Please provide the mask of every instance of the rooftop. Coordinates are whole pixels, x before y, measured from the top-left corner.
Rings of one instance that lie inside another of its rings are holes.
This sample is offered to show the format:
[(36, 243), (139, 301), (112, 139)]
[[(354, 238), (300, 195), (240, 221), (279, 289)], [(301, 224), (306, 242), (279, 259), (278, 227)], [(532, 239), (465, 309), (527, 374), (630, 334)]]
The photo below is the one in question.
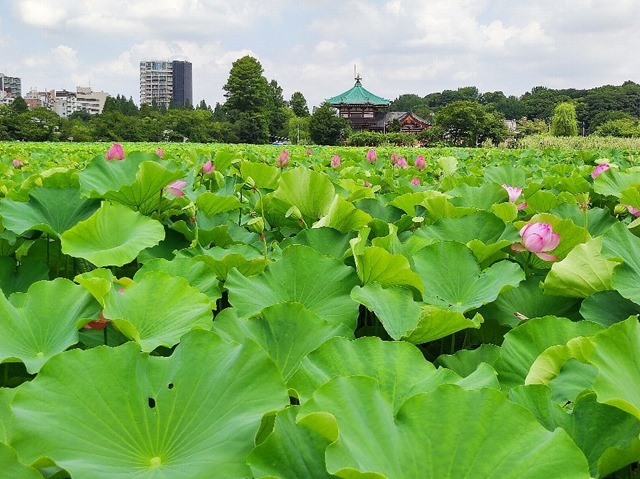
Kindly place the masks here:
[(370, 104), (368, 105), (387, 106), (390, 104), (389, 100), (378, 96), (370, 92), (363, 87), (361, 83), (361, 78), (358, 74), (355, 79), (356, 81), (353, 87), (343, 93), (326, 100), (329, 103), (333, 105), (347, 104), (351, 105)]

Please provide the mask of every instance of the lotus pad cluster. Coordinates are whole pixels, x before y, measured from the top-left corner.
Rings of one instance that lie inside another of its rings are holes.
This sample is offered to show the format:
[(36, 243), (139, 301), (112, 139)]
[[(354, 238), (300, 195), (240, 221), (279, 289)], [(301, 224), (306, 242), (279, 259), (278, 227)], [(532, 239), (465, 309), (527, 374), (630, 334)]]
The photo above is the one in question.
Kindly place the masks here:
[(230, 146), (124, 145), (86, 145), (66, 158), (50, 145), (20, 159), (0, 155), (0, 476), (9, 478), (152, 479), (200, 478), (539, 479), (635, 478), (640, 457), (640, 220), (640, 155), (634, 152), (480, 150)]

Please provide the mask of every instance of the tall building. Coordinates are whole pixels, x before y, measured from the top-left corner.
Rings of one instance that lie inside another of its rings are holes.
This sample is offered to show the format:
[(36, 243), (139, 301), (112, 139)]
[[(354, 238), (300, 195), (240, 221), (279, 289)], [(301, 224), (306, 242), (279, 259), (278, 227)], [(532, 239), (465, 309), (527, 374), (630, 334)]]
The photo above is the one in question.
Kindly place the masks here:
[(15, 98), (22, 95), (21, 90), (21, 79), (16, 77), (10, 77), (0, 72), (0, 91), (4, 92), (8, 98)]
[(66, 118), (73, 113), (83, 111), (93, 115), (102, 113), (104, 105), (109, 94), (103, 91), (95, 92), (89, 87), (82, 87), (78, 86), (75, 93), (64, 90), (60, 91), (52, 90), (48, 93), (51, 104), (51, 109), (61, 117)]
[(151, 104), (155, 102), (159, 107), (167, 108), (171, 102), (178, 106), (193, 105), (192, 86), (192, 63), (185, 61), (140, 61), (140, 104)]

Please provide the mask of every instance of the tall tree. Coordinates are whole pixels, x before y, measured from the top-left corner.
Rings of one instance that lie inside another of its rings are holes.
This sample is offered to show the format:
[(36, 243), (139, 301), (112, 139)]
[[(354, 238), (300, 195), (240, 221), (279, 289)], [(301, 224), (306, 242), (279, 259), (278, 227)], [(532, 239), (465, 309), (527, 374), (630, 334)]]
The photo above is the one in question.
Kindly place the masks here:
[(278, 84), (276, 80), (271, 80), (268, 85), (268, 94), (269, 98), (268, 105), (269, 132), (272, 137), (282, 137), (287, 136), (287, 124), (288, 118), (286, 105), (283, 98), (282, 89)]
[(445, 106), (435, 115), (435, 129), (441, 133), (441, 141), (449, 142), (457, 146), (463, 146), (474, 147), (478, 146), (488, 139), (495, 143), (502, 141), (508, 136), (508, 130), (501, 115), (488, 111), (485, 107), (474, 101), (456, 101)]
[(555, 136), (578, 136), (578, 126), (576, 116), (576, 109), (574, 104), (569, 102), (562, 102), (555, 107), (551, 125), (551, 134)]
[(269, 85), (263, 74), (263, 69), (259, 61), (249, 55), (234, 61), (227, 82), (224, 86), (226, 100), (224, 107), (229, 119), (234, 125), (238, 139), (242, 142), (249, 143), (266, 143), (269, 138), (269, 121), (268, 117), (269, 97)]
[(292, 94), (290, 101), (290, 107), (297, 118), (298, 117), (302, 118), (310, 115), (306, 100), (304, 96), (301, 92), (297, 91)]
[(346, 119), (340, 117), (335, 114), (335, 109), (328, 103), (324, 103), (311, 116), (309, 122), (309, 134), (312, 141), (317, 144), (326, 145), (336, 145), (348, 136), (349, 125)]

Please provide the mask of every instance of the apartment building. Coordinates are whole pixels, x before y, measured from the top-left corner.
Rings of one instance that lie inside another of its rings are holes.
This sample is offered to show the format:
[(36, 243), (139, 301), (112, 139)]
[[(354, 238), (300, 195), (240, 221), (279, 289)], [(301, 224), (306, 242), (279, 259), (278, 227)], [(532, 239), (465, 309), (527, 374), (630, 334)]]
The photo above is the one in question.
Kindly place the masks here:
[(11, 77), (7, 76), (3, 73), (0, 73), (0, 104), (8, 104), (12, 102), (15, 97), (21, 96), (21, 79), (17, 77)]
[(171, 102), (178, 106), (183, 106), (193, 104), (192, 85), (192, 63), (185, 61), (140, 61), (140, 104), (155, 104), (159, 107), (168, 108)]

